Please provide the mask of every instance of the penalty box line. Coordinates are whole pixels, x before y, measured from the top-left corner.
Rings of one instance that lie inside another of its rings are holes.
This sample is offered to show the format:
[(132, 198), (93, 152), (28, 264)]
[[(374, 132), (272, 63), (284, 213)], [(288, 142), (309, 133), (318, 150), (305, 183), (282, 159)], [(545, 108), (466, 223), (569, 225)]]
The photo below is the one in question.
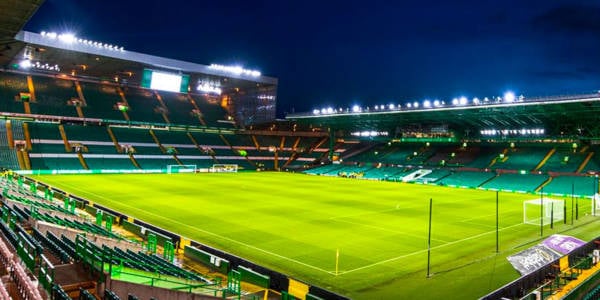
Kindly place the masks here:
[[(269, 255), (283, 259), (318, 271), (329, 274), (335, 274), (335, 272), (325, 270), (320, 268), (297, 260), (292, 258), (286, 257), (282, 255), (242, 242), (205, 230), (162, 216), (130, 205), (119, 202), (119, 204), (130, 208), (153, 216), (165, 220), (190, 228), (193, 230), (217, 237), (224, 240), (244, 246), (264, 253)], [(91, 192), (87, 192), (69, 184), (62, 183), (61, 185), (69, 186), (74, 189), (87, 194), (93, 195), (99, 198), (106, 200), (110, 202), (116, 202), (101, 195)]]
[[(383, 264), (391, 262), (408, 257), (427, 252), (429, 249), (424, 249), (418, 251), (384, 260), (367, 265), (357, 268), (345, 271), (339, 272), (339, 275), (342, 275), (366, 269)], [(466, 241), (478, 238), (485, 235), (497, 232), (493, 230), (462, 239), (446, 243), (446, 244), (439, 245), (431, 248), (431, 250), (437, 249), (452, 245)], [(518, 223), (513, 225), (499, 229), (499, 231), (526, 224), (524, 223)]]

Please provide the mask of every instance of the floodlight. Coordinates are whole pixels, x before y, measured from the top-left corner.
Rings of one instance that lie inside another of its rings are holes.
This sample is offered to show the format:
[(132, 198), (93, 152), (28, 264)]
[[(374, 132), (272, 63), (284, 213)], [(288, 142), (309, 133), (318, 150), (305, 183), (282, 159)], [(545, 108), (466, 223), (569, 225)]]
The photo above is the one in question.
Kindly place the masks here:
[(407, 106), (408, 108), (412, 108), (412, 104), (410, 103), (408, 103)]
[(32, 64), (30, 60), (28, 59), (24, 59), (26, 60), (22, 60), (19, 64), (20, 67), (24, 69), (28, 69), (31, 68)]
[(374, 109), (377, 110), (379, 110), (379, 106), (377, 105), (375, 105)]
[(327, 112), (326, 108), (322, 108), (321, 111), (322, 114), (326, 114)]
[(414, 107), (417, 108), (419, 107), (419, 103), (415, 101), (413, 104)]
[(356, 105), (353, 105), (352, 109), (353, 110), (351, 111), (356, 113), (361, 111), (361, 110), (360, 106)]
[(431, 107), (431, 103), (430, 100), (426, 100), (423, 102), (423, 106), (427, 108), (430, 108)]
[(434, 100), (434, 106), (439, 107), (441, 104), (439, 100)]
[(327, 113), (332, 114), (330, 113), (334, 113), (334, 109), (332, 107), (328, 107), (327, 109)]
[(466, 105), (468, 103), (468, 99), (464, 96), (462, 96), (461, 98), (460, 96), (459, 103), (461, 105)]
[(459, 104), (459, 100), (456, 98), (455, 97), (452, 101), (453, 106), (454, 105), (458, 105)]
[(475, 97), (476, 98), (473, 98), (472, 102), (477, 105), (477, 104), (481, 103), (480, 102), (479, 98)]
[(321, 112), (317, 109), (314, 109), (313, 112), (314, 115), (317, 115)]
[(508, 91), (504, 93), (504, 97), (503, 98), (505, 102), (514, 102), (516, 98), (515, 93), (511, 91)]
[(390, 104), (389, 103), (388, 108), (391, 110), (395, 109), (395, 105), (394, 104)]
[(63, 42), (71, 44), (77, 40), (74, 34), (70, 33), (63, 33), (58, 36), (58, 39)]

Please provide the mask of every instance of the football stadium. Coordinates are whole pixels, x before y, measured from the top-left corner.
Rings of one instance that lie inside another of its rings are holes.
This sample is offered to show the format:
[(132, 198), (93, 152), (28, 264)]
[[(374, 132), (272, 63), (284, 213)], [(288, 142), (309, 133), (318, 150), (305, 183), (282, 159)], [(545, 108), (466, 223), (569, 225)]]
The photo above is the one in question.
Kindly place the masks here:
[(23, 31), (23, 27), (44, 1), (30, 0), (0, 11), (1, 37), (7, 44), (0, 53), (0, 160), (1, 164), (0, 299), (512, 299), (598, 299), (600, 292), (599, 180), (600, 164), (600, 91), (577, 91), (573, 94), (538, 97), (506, 93), (499, 96), (408, 102), (362, 107), (325, 107), (276, 119), (278, 79), (240, 66), (194, 63), (136, 52), (108, 42), (90, 40), (68, 33)]

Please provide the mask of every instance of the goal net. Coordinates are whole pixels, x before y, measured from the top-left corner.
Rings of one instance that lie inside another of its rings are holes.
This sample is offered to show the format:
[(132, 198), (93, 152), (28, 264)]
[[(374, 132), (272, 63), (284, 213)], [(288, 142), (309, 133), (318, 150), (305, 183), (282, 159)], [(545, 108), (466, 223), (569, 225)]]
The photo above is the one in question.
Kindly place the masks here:
[(592, 216), (600, 216), (600, 194), (596, 193), (592, 198), (591, 196), (591, 203), (590, 208), (591, 206), (591, 212), (590, 212)]
[(167, 165), (167, 172), (168, 174), (179, 173), (196, 173), (197, 171), (197, 166), (192, 164), (188, 165)]
[(210, 172), (219, 173), (234, 173), (238, 171), (238, 165), (236, 164), (212, 164), (214, 165), (210, 168)]
[(562, 221), (565, 218), (564, 213), (564, 200), (559, 200), (547, 198), (542, 199), (528, 200), (523, 202), (524, 219), (524, 223), (528, 224), (539, 225), (542, 220), (544, 224), (550, 224), (551, 221), (554, 222)]

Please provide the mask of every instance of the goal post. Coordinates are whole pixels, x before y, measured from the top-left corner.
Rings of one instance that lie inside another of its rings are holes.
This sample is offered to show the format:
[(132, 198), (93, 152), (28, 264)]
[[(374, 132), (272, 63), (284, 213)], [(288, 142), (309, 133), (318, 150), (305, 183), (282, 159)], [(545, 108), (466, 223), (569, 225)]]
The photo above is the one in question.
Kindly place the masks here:
[(600, 194), (596, 193), (596, 194), (591, 197), (590, 196), (591, 203), (590, 208), (591, 206), (591, 212), (589, 213), (593, 216), (600, 216)]
[(237, 173), (238, 171), (238, 165), (236, 164), (213, 164), (209, 171), (215, 173)]
[(168, 174), (179, 173), (196, 173), (197, 171), (197, 165), (193, 164), (186, 164), (184, 165), (167, 165), (167, 172)]
[(555, 223), (559, 221), (563, 221), (565, 217), (564, 214), (564, 200), (560, 200), (547, 198), (541, 199), (527, 200), (523, 202), (523, 211), (524, 217), (523, 222), (527, 224), (538, 225), (543, 217), (543, 224), (550, 224), (551, 221)]

